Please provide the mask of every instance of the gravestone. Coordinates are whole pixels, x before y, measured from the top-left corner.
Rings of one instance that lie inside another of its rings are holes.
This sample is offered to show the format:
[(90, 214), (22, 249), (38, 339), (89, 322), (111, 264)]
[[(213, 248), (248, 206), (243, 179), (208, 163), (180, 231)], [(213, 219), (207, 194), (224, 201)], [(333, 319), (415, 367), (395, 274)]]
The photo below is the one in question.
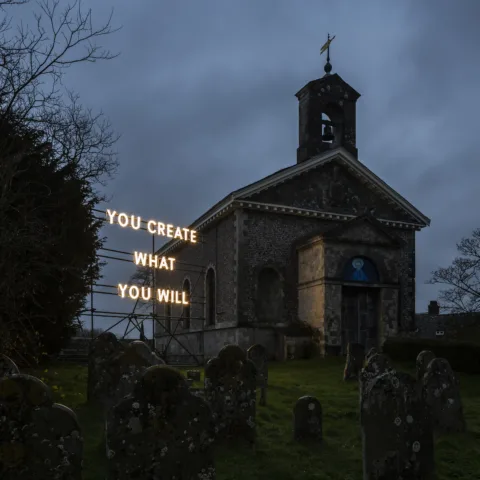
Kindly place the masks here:
[(358, 379), (360, 373), (363, 367), (364, 362), (365, 358), (365, 350), (363, 345), (354, 343), (348, 343), (347, 348), (347, 354), (345, 367), (344, 372), (344, 380), (354, 380)]
[(256, 367), (246, 356), (245, 352), (238, 345), (227, 345), (221, 349), (217, 357), (212, 358), (205, 367), (204, 392), (205, 397), (214, 415), (218, 439), (244, 439), (253, 444), (255, 440), (256, 424)]
[(418, 381), (422, 381), (424, 375), (430, 362), (436, 357), (434, 353), (428, 350), (424, 350), (417, 355), (416, 362), (416, 373)]
[(425, 389), (427, 402), (432, 412), (434, 428), (439, 432), (443, 433), (458, 432), (465, 432), (466, 426), (458, 382), (453, 371), (450, 366), (449, 362), (443, 358), (434, 358), (428, 365), (425, 373), (423, 377), (423, 385)]
[(201, 377), (201, 372), (198, 370), (189, 370), (185, 373), (187, 373), (187, 377), (188, 379), (192, 379), (192, 381), (200, 381)]
[(392, 366), (389, 359), (386, 355), (382, 354), (374, 354), (367, 358), (365, 367), (361, 371), (359, 378), (360, 379), (359, 386), (359, 392), (362, 396), (362, 392), (368, 382), (372, 380), (378, 376), (383, 374), (387, 372), (391, 372), (395, 375), (395, 371)]
[(102, 404), (108, 401), (111, 395), (111, 391), (116, 387), (115, 381), (113, 377), (114, 373), (112, 369), (113, 360), (119, 353), (123, 352), (125, 348), (113, 333), (109, 332), (104, 332), (92, 341), (89, 346), (88, 365), (87, 398), (89, 402), (98, 402)]
[(366, 383), (362, 392), (360, 404), (363, 451), (363, 480), (390, 480), (397, 479), (420, 480), (434, 480), (434, 444), (432, 423), (428, 406), (425, 400), (425, 393), (421, 385), (411, 376), (405, 373), (396, 373), (389, 370)]
[(156, 365), (164, 364), (164, 361), (154, 352), (151, 349), (144, 341), (138, 340), (134, 340), (136, 341), (131, 342), (127, 348), (131, 348), (135, 350), (139, 355), (145, 358), (145, 359), (151, 366)]
[(257, 370), (256, 380), (257, 388), (260, 388), (260, 396), (259, 405), (264, 406), (266, 405), (266, 392), (268, 385), (268, 357), (266, 349), (261, 345), (257, 344), (250, 347), (247, 351), (247, 358), (253, 362)]
[(375, 355), (379, 354), (379, 351), (374, 347), (373, 347), (369, 349), (365, 357), (365, 361), (368, 361), (368, 359)]
[(1, 354), (0, 355), (0, 378), (17, 374), (20, 374), (20, 371), (14, 361), (5, 355)]
[(0, 378), (0, 478), (7, 480), (57, 479), (62, 480), (81, 480), (83, 440), (75, 413), (63, 405), (54, 403), (50, 389), (39, 379), (29, 375), (18, 374)]
[(147, 368), (132, 395), (123, 399), (114, 407), (106, 428), (108, 467), (108, 480), (150, 479), (173, 480), (191, 480), (196, 479), (211, 480), (215, 479), (213, 452), (214, 430), (215, 426), (211, 412), (205, 401), (190, 393), (183, 376), (179, 371), (165, 365), (158, 365)]
[(311, 441), (322, 442), (322, 408), (318, 398), (311, 396), (303, 396), (296, 401), (293, 412), (293, 431), (294, 439), (298, 441)]

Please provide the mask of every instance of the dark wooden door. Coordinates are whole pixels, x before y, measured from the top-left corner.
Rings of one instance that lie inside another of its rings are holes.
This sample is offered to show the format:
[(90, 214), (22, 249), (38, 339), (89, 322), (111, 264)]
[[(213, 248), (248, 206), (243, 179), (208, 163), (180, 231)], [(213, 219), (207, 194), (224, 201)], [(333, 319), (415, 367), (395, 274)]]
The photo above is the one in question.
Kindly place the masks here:
[(360, 343), (367, 349), (376, 346), (377, 332), (377, 293), (375, 289), (361, 288), (350, 288), (344, 287), (342, 294), (342, 352), (346, 353), (346, 347), (348, 343)]

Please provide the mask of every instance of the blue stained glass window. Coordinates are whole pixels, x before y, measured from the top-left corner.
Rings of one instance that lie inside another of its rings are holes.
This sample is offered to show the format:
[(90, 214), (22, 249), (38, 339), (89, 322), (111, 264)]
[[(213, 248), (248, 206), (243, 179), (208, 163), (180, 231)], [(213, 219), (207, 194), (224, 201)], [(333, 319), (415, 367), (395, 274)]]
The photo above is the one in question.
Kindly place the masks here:
[(375, 266), (372, 261), (367, 258), (363, 257), (354, 257), (348, 261), (345, 267), (343, 279), (346, 281), (350, 281), (372, 283), (379, 283), (379, 279), (378, 272)]

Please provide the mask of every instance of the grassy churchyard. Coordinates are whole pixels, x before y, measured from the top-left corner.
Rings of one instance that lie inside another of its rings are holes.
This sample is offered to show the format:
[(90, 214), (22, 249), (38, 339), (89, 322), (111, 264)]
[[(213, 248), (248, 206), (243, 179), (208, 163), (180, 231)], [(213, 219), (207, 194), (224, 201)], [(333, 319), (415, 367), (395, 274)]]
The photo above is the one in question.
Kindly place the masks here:
[[(266, 408), (257, 406), (258, 441), (255, 453), (241, 446), (219, 448), (216, 453), (217, 480), (265, 479), (286, 480), (320, 479), (362, 480), (361, 440), (358, 416), (359, 397), (356, 383), (343, 383), (342, 377), (344, 358), (328, 358), (326, 359), (303, 360), (269, 364), (269, 385)], [(32, 370), (22, 369), (22, 373), (30, 373), (40, 378), (53, 389), (55, 400), (68, 406), (77, 413), (84, 434), (84, 480), (103, 480), (105, 476), (105, 448), (103, 440), (104, 423), (101, 413), (86, 405), (87, 368), (79, 366), (66, 364), (55, 364), (47, 368)], [(467, 434), (446, 436), (436, 440), (436, 466), (439, 480), (455, 479), (476, 480), (480, 479), (480, 375), (458, 374), (468, 430)], [(323, 445), (300, 445), (292, 440), (292, 409), (297, 399), (306, 394), (316, 396), (322, 404), (324, 439)], [(414, 365), (396, 365), (398, 370), (414, 373)]]

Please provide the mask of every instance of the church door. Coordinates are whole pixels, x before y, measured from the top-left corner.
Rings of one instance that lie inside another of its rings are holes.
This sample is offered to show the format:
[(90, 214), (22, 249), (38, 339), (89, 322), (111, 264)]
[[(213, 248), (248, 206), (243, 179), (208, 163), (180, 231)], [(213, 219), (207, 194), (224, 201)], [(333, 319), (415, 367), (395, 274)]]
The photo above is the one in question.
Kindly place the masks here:
[(372, 347), (377, 346), (377, 298), (378, 298), (376, 289), (343, 287), (342, 292), (342, 353), (345, 354), (348, 343), (361, 343), (367, 350)]

